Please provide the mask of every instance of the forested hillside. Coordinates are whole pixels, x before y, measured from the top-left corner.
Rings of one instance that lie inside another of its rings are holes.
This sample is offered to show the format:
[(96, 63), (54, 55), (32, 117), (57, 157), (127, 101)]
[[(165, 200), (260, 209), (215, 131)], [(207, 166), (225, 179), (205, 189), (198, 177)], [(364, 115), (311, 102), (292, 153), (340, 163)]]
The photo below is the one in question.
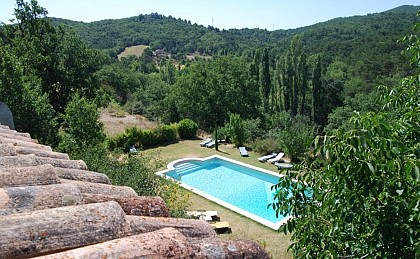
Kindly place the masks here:
[[(370, 14), (366, 16), (357, 16), (345, 18), (339, 18), (309, 26), (296, 29), (270, 31), (259, 29), (235, 29), (225, 30), (193, 24), (189, 21), (165, 16), (155, 13), (115, 20), (106, 20), (89, 23), (77, 22), (59, 19), (54, 19), (55, 23), (68, 25), (74, 28), (84, 41), (93, 48), (102, 49), (112, 49), (116, 52), (120, 52), (125, 47), (142, 44), (150, 46), (152, 50), (161, 49), (180, 56), (197, 51), (203, 54), (224, 54), (231, 53), (240, 54), (262, 47), (267, 47), (276, 52), (286, 50), (292, 37), (297, 34), (305, 34), (304, 41), (304, 47), (309, 55), (326, 51), (331, 58), (340, 57), (347, 63), (353, 64), (360, 60), (371, 60), (378, 62), (367, 66), (382, 64), (379, 73), (388, 73), (394, 68), (404, 71), (401, 67), (404, 63), (398, 54), (403, 45), (397, 43), (398, 39), (410, 32), (411, 27), (416, 21), (416, 14), (420, 7), (412, 6), (403, 6), (382, 13)], [(380, 53), (381, 57), (376, 56)]]

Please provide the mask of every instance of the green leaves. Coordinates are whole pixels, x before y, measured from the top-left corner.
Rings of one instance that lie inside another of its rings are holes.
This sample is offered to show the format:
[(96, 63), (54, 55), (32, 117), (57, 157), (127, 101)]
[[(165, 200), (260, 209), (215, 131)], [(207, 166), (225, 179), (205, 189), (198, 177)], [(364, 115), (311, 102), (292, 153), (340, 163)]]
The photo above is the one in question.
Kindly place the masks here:
[(180, 121), (179, 121), (177, 125), (178, 129), (179, 137), (182, 139), (194, 139), (196, 136), (198, 128), (198, 126), (193, 120), (189, 119), (184, 119)]
[[(297, 258), (349, 257), (414, 258), (419, 255), (420, 242), (419, 223), (420, 180), (419, 176), (420, 158), (419, 148), (420, 138), (419, 134), (420, 110), (420, 85), (416, 78), (402, 80), (401, 86), (385, 91), (382, 97), (386, 109), (381, 112), (355, 116), (351, 119), (352, 129), (345, 131), (339, 130), (324, 138), (318, 137), (314, 140), (314, 161), (304, 161), (302, 170), (306, 171), (303, 177), (290, 174), (275, 186), (276, 190), (292, 186), (290, 197), (285, 197), (280, 190), (275, 198), (277, 203), (274, 207), (277, 213), (287, 212), (296, 217), (290, 220), (285, 227), (285, 231), (292, 231), (292, 250)], [(312, 191), (312, 196), (305, 196), (305, 188)]]
[(225, 126), (227, 130), (227, 133), (232, 143), (234, 143), (237, 147), (241, 146), (247, 141), (248, 141), (250, 134), (249, 130), (246, 128), (245, 121), (241, 118), (239, 114), (229, 114), (229, 121)]
[(63, 137), (59, 147), (63, 152), (73, 152), (77, 149), (82, 149), (91, 146), (98, 145), (104, 141), (105, 137), (103, 125), (99, 120), (99, 112), (96, 104), (90, 102), (85, 98), (76, 93), (67, 106), (65, 110), (65, 115), (63, 116), (64, 122)]
[(57, 139), (57, 122), (55, 116), (55, 112), (49, 102), (47, 94), (41, 92), (41, 81), (38, 77), (31, 75), (24, 75), (24, 65), (21, 61), (19, 55), (15, 54), (12, 47), (8, 45), (3, 45), (0, 40), (0, 97), (10, 108), (13, 114), (16, 130), (30, 133), (32, 137), (38, 139), (40, 142), (52, 145), (56, 143)]
[[(171, 94), (174, 100), (176, 108), (181, 118), (192, 118), (202, 128), (210, 128), (215, 125), (223, 125), (228, 119), (229, 113), (233, 113), (240, 114), (245, 119), (258, 114), (257, 109), (258, 89), (255, 88), (247, 71), (247, 65), (243, 59), (231, 56), (217, 58), (211, 61), (199, 61), (184, 69), (177, 79)], [(174, 109), (172, 106), (167, 108)]]

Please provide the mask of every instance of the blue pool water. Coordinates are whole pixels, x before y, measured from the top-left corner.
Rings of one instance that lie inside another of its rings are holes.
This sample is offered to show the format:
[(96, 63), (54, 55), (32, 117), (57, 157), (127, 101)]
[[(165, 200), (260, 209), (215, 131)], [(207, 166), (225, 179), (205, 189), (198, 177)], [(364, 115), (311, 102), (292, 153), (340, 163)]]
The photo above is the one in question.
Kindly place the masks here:
[(279, 176), (265, 173), (259, 170), (237, 164), (216, 157), (203, 161), (192, 161), (177, 163), (174, 170), (167, 172), (166, 175), (180, 181), (180, 182), (239, 208), (270, 222), (277, 223), (285, 219), (282, 216), (276, 217), (275, 212), (271, 207), (267, 208), (268, 204), (273, 202), (274, 192), (270, 188), (279, 181)]

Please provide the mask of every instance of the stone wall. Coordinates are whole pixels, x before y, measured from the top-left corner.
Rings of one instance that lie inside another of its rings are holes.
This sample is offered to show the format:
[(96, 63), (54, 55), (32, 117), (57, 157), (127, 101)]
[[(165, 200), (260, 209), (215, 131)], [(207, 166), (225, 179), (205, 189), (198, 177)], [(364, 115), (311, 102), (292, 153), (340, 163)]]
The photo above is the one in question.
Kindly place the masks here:
[(13, 117), (12, 113), (6, 103), (0, 102), (0, 125), (4, 125), (8, 126), (11, 130), (14, 130), (15, 129)]

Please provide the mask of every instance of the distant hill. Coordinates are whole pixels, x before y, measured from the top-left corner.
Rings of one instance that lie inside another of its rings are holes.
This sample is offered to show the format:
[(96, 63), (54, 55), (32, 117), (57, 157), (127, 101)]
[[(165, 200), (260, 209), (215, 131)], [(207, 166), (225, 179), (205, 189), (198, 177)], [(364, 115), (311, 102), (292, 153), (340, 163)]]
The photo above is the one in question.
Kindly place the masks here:
[[(363, 34), (376, 32), (369, 29), (386, 24), (393, 24), (393, 28), (399, 28), (405, 31), (410, 30), (416, 19), (415, 15), (420, 10), (420, 6), (403, 6), (381, 13), (370, 14), (365, 16), (357, 16), (345, 18), (338, 18), (325, 22), (296, 29), (270, 31), (259, 29), (235, 29), (225, 30), (193, 24), (189, 21), (165, 16), (155, 13), (114, 20), (105, 20), (87, 23), (54, 18), (54, 23), (65, 24), (75, 28), (82, 38), (94, 48), (104, 49), (118, 47), (124, 47), (141, 44), (164, 48), (175, 55), (177, 51), (185, 52), (202, 51), (216, 51), (226, 49), (238, 51), (244, 48), (244, 43), (251, 45), (273, 43), (298, 33), (307, 32), (315, 32), (325, 31), (319, 36), (334, 36), (338, 33), (346, 32), (345, 28), (358, 26), (358, 32)], [(336, 32), (337, 26), (344, 28)]]
[(405, 35), (412, 33), (412, 29), (417, 20), (416, 13), (420, 10), (420, 6), (402, 6), (385, 12), (344, 18), (337, 18), (329, 21), (295, 29), (270, 31), (259, 29), (235, 29), (225, 30), (193, 24), (189, 21), (165, 16), (155, 13), (121, 19), (100, 21), (88, 23), (59, 19), (53, 19), (54, 23), (67, 25), (74, 28), (84, 41), (94, 48), (101, 49), (107, 49), (115, 57), (123, 51), (125, 47), (140, 45), (149, 45), (153, 50), (162, 49), (181, 59), (187, 54), (196, 52), (210, 55), (231, 53), (246, 54), (264, 46), (269, 47), (273, 57), (278, 55), (289, 47), (291, 36), (304, 33), (304, 47), (308, 54), (323, 53), (332, 59), (339, 57), (347, 63), (357, 67), (357, 62), (362, 63), (357, 69), (386, 75), (391, 70), (397, 70), (406, 71), (406, 63), (400, 54), (405, 45), (396, 42)]

